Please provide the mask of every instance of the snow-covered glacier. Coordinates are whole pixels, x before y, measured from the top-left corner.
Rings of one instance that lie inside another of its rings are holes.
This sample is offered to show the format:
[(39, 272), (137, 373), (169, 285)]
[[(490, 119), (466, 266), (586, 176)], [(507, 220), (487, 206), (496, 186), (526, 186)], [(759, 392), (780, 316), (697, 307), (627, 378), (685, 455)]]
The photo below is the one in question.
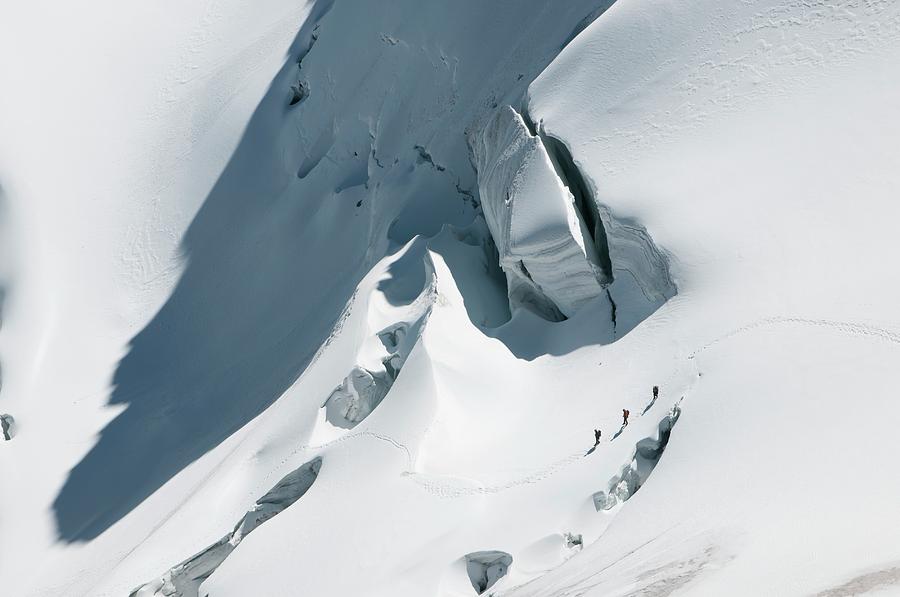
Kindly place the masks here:
[(900, 595), (900, 466), (892, 444), (900, 408), (891, 395), (900, 339), (894, 222), (900, 219), (900, 69), (900, 3), (889, 0), (718, 0), (264, 1), (217, 0), (194, 3), (24, 3), (8, 9), (0, 23), (0, 556), (0, 595), (154, 597), (339, 596)]

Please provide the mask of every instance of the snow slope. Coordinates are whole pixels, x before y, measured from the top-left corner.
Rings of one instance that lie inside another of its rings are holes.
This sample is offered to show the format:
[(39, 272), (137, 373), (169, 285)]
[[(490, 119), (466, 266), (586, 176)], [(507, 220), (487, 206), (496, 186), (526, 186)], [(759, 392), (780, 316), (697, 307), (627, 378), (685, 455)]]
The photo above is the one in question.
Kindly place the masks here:
[[(89, 10), (61, 3), (17, 9), (0, 27), (0, 79), (12, 93), (0, 94), (0, 294), (2, 304), (0, 412), (15, 416), (15, 436), (0, 444), (0, 580), (3, 595), (476, 595), (811, 595), (900, 594), (900, 476), (892, 442), (899, 413), (889, 378), (900, 355), (899, 274), (891, 265), (900, 186), (900, 70), (900, 4), (886, 0), (672, 2), (668, 0), (439, 2), (223, 0), (135, 7), (100, 1)], [(514, 136), (489, 134), (504, 115), (522, 115)], [(537, 159), (517, 159), (513, 139), (524, 140)]]

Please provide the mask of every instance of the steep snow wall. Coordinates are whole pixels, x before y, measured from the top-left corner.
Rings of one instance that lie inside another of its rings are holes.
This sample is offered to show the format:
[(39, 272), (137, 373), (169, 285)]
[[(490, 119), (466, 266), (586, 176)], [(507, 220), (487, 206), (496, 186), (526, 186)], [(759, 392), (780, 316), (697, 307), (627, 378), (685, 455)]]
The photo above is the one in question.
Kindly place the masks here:
[[(617, 219), (596, 200), (592, 183), (587, 180), (564, 142), (545, 133), (542, 124), (532, 122), (526, 110), (520, 114), (510, 106), (502, 106), (469, 138), (485, 218), (498, 250), (501, 266), (507, 277), (509, 298), (512, 307), (528, 306), (550, 320), (571, 317), (590, 301), (605, 296), (609, 303), (610, 316), (616, 326), (623, 320), (622, 331), (628, 331), (676, 293), (665, 255), (638, 223)], [(621, 318), (620, 307), (627, 312)]]
[(522, 117), (508, 105), (497, 111), (480, 132), (472, 137), (472, 149), (485, 218), (498, 249), (501, 265), (507, 277), (510, 302), (513, 307), (528, 305), (549, 319), (571, 316), (587, 302), (602, 295), (610, 278), (603, 268), (589, 231), (575, 206), (574, 198), (556, 172), (550, 157), (539, 137), (530, 131)]

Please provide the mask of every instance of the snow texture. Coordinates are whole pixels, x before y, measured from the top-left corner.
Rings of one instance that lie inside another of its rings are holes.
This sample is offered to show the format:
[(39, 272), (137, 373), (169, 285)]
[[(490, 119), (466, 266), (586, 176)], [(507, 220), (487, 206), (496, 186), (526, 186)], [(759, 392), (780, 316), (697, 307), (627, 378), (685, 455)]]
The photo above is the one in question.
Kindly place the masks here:
[(566, 0), (310, 0), (121, 3), (8, 2), (0, 27), (0, 413), (10, 413), (0, 443), (0, 575), (3, 597), (282, 597), (286, 595), (393, 597), (707, 595), (827, 596), (900, 594), (900, 461), (896, 457), (895, 363), (900, 362), (900, 270), (893, 266), (900, 209), (900, 2), (888, 0)]

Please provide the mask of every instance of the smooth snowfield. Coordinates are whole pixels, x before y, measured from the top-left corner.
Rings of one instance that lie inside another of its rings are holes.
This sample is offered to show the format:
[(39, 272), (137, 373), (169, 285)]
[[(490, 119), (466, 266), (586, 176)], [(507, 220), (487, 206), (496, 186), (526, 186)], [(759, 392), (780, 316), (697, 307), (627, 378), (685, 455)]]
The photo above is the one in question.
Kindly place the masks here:
[[(894, 440), (900, 409), (892, 394), (900, 350), (896, 224), (900, 219), (900, 3), (875, 0), (719, 2), (502, 0), (485, 2), (225, 1), (196, 3), (19, 6), (0, 25), (0, 363), (0, 413), (14, 416), (12, 439), (0, 441), (0, 595), (27, 596), (467, 595), (900, 595), (900, 472)], [(561, 243), (548, 270), (532, 277), (532, 296), (549, 297), (559, 314), (516, 299), (501, 232), (488, 219), (511, 189), (521, 193), (530, 238)], [(514, 144), (484, 132), (503, 111), (516, 114), (542, 154), (538, 172), (509, 159)], [(518, 164), (508, 177), (487, 177), (471, 144), (481, 139), (494, 164)]]

